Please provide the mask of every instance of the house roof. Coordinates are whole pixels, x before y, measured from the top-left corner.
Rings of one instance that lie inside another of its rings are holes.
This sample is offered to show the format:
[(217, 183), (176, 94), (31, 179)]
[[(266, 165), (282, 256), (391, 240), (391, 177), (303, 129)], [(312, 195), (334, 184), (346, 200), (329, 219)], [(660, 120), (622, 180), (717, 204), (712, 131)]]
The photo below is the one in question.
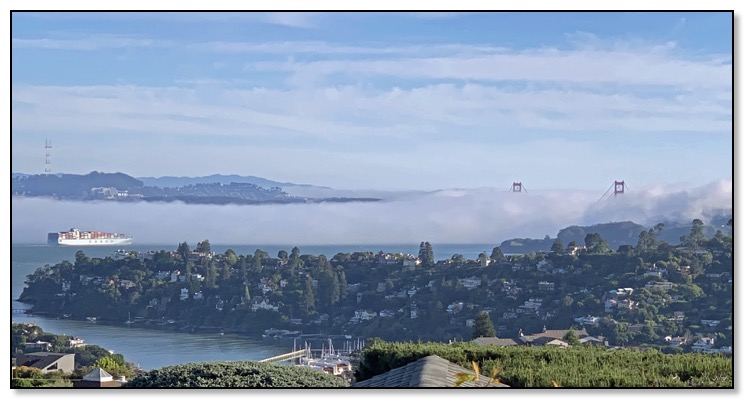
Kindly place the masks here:
[[(528, 342), (532, 342), (539, 338), (544, 337), (549, 337), (553, 339), (558, 339), (562, 340), (565, 336), (570, 330), (547, 330), (541, 333), (523, 336), (519, 338), (524, 343)], [(588, 332), (583, 328), (580, 330), (574, 330), (576, 337), (580, 339), (589, 336)]]
[(514, 346), (519, 344), (516, 341), (510, 338), (485, 337), (478, 337), (472, 341), (480, 345), (508, 346)]
[[(351, 387), (368, 388), (397, 388), (410, 387), (414, 388), (433, 387), (448, 387), (455, 388), (456, 373), (467, 373), (473, 375), (473, 372), (435, 355), (430, 355), (398, 368), (389, 371), (366, 380), (354, 383)], [(468, 381), (460, 385), (460, 387), (483, 387), (489, 382), (489, 377), (481, 376), (479, 382)], [(488, 387), (508, 387), (508, 385), (500, 384), (489, 384)]]
[(604, 340), (589, 336), (590, 337), (585, 337), (578, 340), (582, 343), (582, 344), (588, 342), (597, 342), (602, 343), (606, 342)]
[(113, 380), (113, 376), (104, 370), (99, 367), (94, 369), (83, 377), (83, 380), (88, 381), (105, 382)]
[(74, 356), (74, 354), (63, 353), (47, 352), (35, 352), (25, 354), (25, 361), (21, 364), (17, 364), (20, 366), (25, 366), (37, 368), (43, 370), (56, 362), (60, 359), (66, 356)]
[(560, 339), (547, 336), (542, 336), (529, 341), (532, 345), (537, 346), (553, 345), (562, 346), (567, 346), (569, 344)]

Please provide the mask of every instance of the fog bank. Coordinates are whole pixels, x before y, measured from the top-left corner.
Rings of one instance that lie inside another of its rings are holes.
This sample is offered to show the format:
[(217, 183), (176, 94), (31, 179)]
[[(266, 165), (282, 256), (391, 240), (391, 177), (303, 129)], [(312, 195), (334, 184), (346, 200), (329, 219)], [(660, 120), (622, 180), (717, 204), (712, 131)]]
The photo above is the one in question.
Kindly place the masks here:
[(353, 244), (389, 244), (428, 241), (435, 243), (499, 243), (510, 238), (541, 238), (547, 235), (554, 237), (560, 229), (575, 224), (583, 225), (629, 220), (649, 226), (660, 221), (706, 219), (713, 209), (732, 209), (732, 180), (722, 180), (692, 189), (668, 186), (628, 191), (622, 195), (601, 200), (602, 192), (588, 191), (535, 191), (516, 193), (494, 189), (441, 190), (372, 203), (333, 203), (243, 206), (233, 205), (188, 205), (181, 203), (140, 203), (72, 202), (35, 198), (12, 198), (12, 243), (45, 243), (47, 233), (75, 228), (132, 234), (138, 244), (175, 244), (185, 241), (192, 243), (207, 239), (214, 244), (289, 244), (296, 245)]

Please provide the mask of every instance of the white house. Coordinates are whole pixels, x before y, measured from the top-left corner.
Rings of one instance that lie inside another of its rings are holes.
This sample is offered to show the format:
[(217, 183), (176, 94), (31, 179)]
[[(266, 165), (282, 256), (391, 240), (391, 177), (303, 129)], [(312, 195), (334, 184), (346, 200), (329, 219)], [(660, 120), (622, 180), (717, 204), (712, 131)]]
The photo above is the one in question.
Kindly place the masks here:
[(460, 280), (460, 281), (466, 289), (472, 290), (480, 286), (482, 281), (480, 278), (473, 276), (463, 279)]
[(253, 303), (251, 307), (251, 311), (255, 312), (260, 309), (265, 310), (272, 310), (270, 311), (278, 312), (278, 306), (273, 305), (269, 303), (265, 298), (262, 302), (258, 303)]
[(655, 288), (660, 289), (666, 291), (670, 289), (674, 288), (675, 284), (671, 282), (667, 281), (658, 281), (654, 282), (648, 282), (645, 286), (645, 288), (649, 289), (653, 289)]
[(539, 291), (554, 291), (555, 285), (553, 282), (544, 281), (540, 281), (539, 283), (538, 281), (538, 287)]

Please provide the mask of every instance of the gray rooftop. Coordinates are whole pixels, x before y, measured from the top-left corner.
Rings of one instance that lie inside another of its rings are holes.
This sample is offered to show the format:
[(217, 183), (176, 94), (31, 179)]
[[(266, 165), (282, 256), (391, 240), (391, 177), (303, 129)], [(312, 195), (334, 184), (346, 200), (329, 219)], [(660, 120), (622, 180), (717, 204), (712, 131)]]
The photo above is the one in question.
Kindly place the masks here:
[[(465, 373), (475, 375), (472, 371), (455, 364), (435, 355), (430, 355), (401, 367), (394, 369), (366, 380), (354, 383), (351, 387), (368, 388), (395, 388), (410, 387), (414, 388), (433, 387), (446, 387), (455, 388), (456, 373)], [(489, 380), (487, 376), (481, 376), (479, 382), (468, 381), (460, 385), (460, 387), (485, 387)], [(509, 387), (503, 384), (489, 384), (488, 387)]]
[(480, 345), (508, 346), (515, 346), (519, 344), (513, 339), (509, 338), (486, 337), (478, 337), (472, 341)]
[(95, 368), (90, 372), (83, 377), (83, 380), (88, 381), (94, 381), (101, 382), (112, 381), (113, 379), (112, 375), (100, 368)]

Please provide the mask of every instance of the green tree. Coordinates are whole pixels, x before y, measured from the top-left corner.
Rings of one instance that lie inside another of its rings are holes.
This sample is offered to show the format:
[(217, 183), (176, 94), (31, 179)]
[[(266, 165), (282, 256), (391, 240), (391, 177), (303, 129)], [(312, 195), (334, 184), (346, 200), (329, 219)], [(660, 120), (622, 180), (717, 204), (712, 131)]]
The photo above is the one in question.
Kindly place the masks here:
[(618, 249), (618, 253), (626, 257), (630, 257), (634, 255), (634, 251), (632, 246), (630, 245), (621, 245)]
[(496, 335), (494, 326), (487, 312), (482, 312), (476, 317), (473, 329), (473, 339), (480, 337), (495, 337)]
[(217, 269), (214, 264), (214, 262), (209, 262), (209, 265), (207, 271), (206, 283), (208, 288), (215, 288), (216, 286), (217, 274)]
[(225, 281), (229, 280), (231, 276), (230, 270), (231, 270), (229, 262), (224, 262), (222, 266), (221, 277), (222, 280)]
[(426, 258), (429, 265), (430, 266), (434, 266), (435, 264), (435, 259), (432, 245), (427, 241), (426, 243), (425, 241), (426, 253)]
[(309, 313), (315, 309), (315, 298), (312, 279), (308, 274), (305, 280), (305, 287), (302, 294), (302, 303), (304, 313)]
[(263, 251), (257, 248), (253, 256), (252, 267), (252, 271), (257, 274), (261, 272), (263, 268), (262, 261), (268, 257), (266, 252)]
[(123, 361), (123, 359), (118, 359), (112, 356), (108, 356), (97, 359), (93, 366), (94, 368), (98, 367), (110, 373), (115, 377), (125, 376), (130, 377), (134, 377), (135, 373), (130, 369), (126, 365)]
[(340, 299), (342, 300), (346, 298), (348, 294), (348, 285), (345, 273), (343, 269), (342, 269), (338, 271), (339, 291)]
[(553, 243), (551, 247), (550, 251), (554, 253), (562, 253), (564, 248), (562, 243), (560, 239), (556, 238)]
[(665, 226), (663, 223), (660, 223), (647, 231), (643, 231), (639, 234), (639, 238), (637, 243), (636, 248), (639, 253), (645, 253), (649, 252), (656, 251), (661, 243), (658, 239), (659, 234), (662, 232)]
[(204, 241), (198, 243), (196, 247), (195, 252), (201, 253), (204, 254), (210, 254), (212, 253), (211, 246), (208, 240), (204, 240)]
[(452, 263), (456, 265), (460, 265), (464, 263), (465, 259), (463, 255), (461, 254), (456, 254), (458, 253), (454, 254), (453, 254), (451, 258)]
[(238, 259), (237, 254), (231, 249), (227, 249), (224, 254), (224, 261), (231, 267), (235, 265), (237, 263)]
[(290, 262), (295, 263), (298, 261), (300, 255), (300, 251), (298, 247), (296, 247), (296, 246), (292, 248), (290, 258), (289, 257)]
[(188, 260), (191, 251), (187, 242), (184, 242), (179, 244), (176, 252), (177, 252), (184, 265), (185, 265)]
[(500, 262), (504, 260), (506, 258), (505, 257), (500, 247), (494, 247), (490, 256), (491, 259), (496, 262)]
[(242, 281), (246, 281), (248, 277), (248, 269), (246, 259), (247, 258), (241, 255), (238, 262), (240, 270), (240, 277)]
[(706, 238), (703, 230), (704, 226), (703, 222), (699, 219), (694, 219), (692, 223), (690, 234), (680, 237), (681, 240), (685, 246), (694, 250), (700, 248), (698, 247), (704, 246), (706, 242)]
[(325, 305), (334, 305), (339, 301), (340, 295), (340, 286), (337, 275), (329, 268), (326, 268), (321, 274), (319, 281), (319, 288), (318, 290), (321, 303)]
[(577, 346), (581, 345), (581, 343), (576, 333), (573, 329), (569, 329), (569, 331), (564, 335), (563, 340), (567, 343), (572, 346)]
[(244, 288), (243, 299), (245, 303), (248, 303), (250, 301), (251, 297), (249, 287), (246, 285)]
[(193, 266), (193, 262), (189, 261), (186, 261), (185, 272), (185, 278), (187, 283), (191, 281), (192, 274), (194, 265)]
[(589, 253), (601, 254), (609, 252), (609, 247), (607, 241), (603, 239), (599, 233), (588, 233), (585, 238), (585, 244)]
[(89, 260), (86, 256), (82, 250), (78, 250), (75, 254), (75, 264), (74, 262), (75, 267), (79, 267), (83, 266), (87, 264)]

